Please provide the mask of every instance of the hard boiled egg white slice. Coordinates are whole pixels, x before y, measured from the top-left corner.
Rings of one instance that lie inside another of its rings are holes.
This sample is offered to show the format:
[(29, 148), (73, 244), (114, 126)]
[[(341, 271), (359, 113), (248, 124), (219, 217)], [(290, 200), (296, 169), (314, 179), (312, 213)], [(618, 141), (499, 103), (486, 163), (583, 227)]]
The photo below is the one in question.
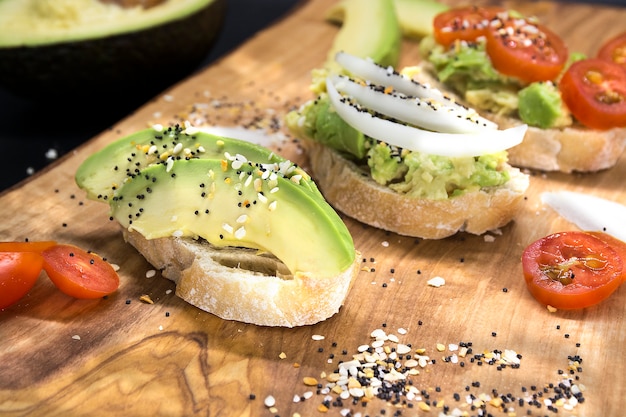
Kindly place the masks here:
[(490, 120), (480, 117), (475, 110), (466, 107), (458, 103), (439, 90), (428, 85), (417, 82), (404, 75), (397, 72), (391, 67), (383, 67), (377, 64), (370, 59), (365, 59), (343, 52), (338, 52), (335, 57), (336, 61), (347, 71), (354, 76), (375, 84), (392, 87), (396, 91), (409, 96), (427, 100), (431, 100), (440, 104), (452, 107), (461, 114), (465, 114), (465, 117), (475, 119), (479, 125), (490, 126), (497, 129), (497, 125)]
[(463, 133), (482, 132), (492, 129), (497, 129), (496, 125), (491, 122), (485, 123), (483, 118), (474, 111), (456, 106), (451, 106), (433, 99), (424, 99), (406, 95), (376, 84), (356, 82), (345, 76), (335, 75), (329, 79), (337, 91), (350, 97), (364, 107), (401, 121), (429, 130), (445, 133)]
[[(409, 150), (434, 155), (438, 155), (450, 157), (471, 157), (494, 153), (505, 150), (521, 143), (527, 129), (527, 125), (521, 125), (504, 130), (489, 129), (476, 133), (442, 133), (421, 129), (379, 117), (339, 93), (334, 85), (332, 77), (328, 77), (326, 81), (327, 92), (331, 103), (339, 115), (345, 122), (366, 135), (383, 142)], [(399, 119), (394, 113), (391, 117)]]

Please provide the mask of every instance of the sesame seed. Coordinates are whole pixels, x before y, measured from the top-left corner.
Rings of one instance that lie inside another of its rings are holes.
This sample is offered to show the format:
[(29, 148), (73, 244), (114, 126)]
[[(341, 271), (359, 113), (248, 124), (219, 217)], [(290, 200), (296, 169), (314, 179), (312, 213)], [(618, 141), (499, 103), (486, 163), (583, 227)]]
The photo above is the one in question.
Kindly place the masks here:
[(246, 233), (246, 229), (242, 226), (236, 230), (234, 234), (236, 239), (242, 239), (245, 237)]
[(270, 395), (269, 395), (265, 398), (264, 403), (264, 405), (267, 407), (271, 407), (275, 406), (276, 402), (274, 397)]

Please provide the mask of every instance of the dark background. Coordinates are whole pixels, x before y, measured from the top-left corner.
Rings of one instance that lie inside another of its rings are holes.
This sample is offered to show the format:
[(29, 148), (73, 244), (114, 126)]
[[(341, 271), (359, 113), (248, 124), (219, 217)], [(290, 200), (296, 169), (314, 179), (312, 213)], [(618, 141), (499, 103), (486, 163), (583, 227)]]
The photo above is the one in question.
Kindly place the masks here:
[[(2, 157), (0, 164), (0, 192), (10, 188), (66, 153), (110, 127), (150, 100), (153, 96), (127, 96), (124, 101), (117, 100), (110, 104), (103, 100), (95, 100), (80, 107), (84, 111), (66, 107), (61, 100), (53, 106), (49, 105), (41, 105), (16, 96), (0, 89), (0, 150)], [(300, 0), (229, 0), (228, 9), (223, 29), (214, 47), (198, 70), (228, 53), (256, 33), (284, 16), (298, 4)], [(626, 0), (594, 0), (597, 3), (612, 5), (626, 6)]]
[[(0, 192), (17, 184), (33, 173), (41, 169), (59, 157), (112, 126), (150, 100), (153, 96), (127, 96), (124, 101), (117, 100), (112, 103), (97, 99), (78, 108), (70, 103), (65, 104), (61, 98), (58, 103), (44, 105), (22, 98), (0, 89), (0, 156)], [(256, 33), (284, 16), (298, 4), (299, 0), (229, 0), (226, 18), (222, 31), (213, 48), (198, 69), (202, 68), (227, 54)]]

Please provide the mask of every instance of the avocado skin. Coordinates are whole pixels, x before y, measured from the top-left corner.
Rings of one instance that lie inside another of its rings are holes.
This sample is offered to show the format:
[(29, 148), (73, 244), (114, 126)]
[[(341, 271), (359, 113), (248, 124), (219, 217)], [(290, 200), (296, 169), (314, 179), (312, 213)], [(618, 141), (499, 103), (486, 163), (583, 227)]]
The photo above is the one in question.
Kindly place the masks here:
[(16, 95), (35, 100), (56, 101), (60, 98), (85, 99), (94, 100), (94, 95), (100, 94), (109, 95), (131, 91), (135, 94), (155, 94), (191, 73), (203, 60), (215, 42), (222, 28), (227, 7), (227, 0), (215, 0), (202, 9), (186, 17), (146, 29), (107, 37), (37, 46), (28, 46), (0, 48), (0, 86)]

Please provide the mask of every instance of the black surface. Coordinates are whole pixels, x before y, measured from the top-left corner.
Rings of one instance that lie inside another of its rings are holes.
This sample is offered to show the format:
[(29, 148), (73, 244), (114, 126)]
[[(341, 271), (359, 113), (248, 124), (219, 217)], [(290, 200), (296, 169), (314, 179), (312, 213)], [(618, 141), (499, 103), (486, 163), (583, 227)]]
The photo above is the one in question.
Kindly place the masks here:
[[(0, 149), (3, 156), (0, 165), (0, 192), (19, 183), (33, 173), (40, 170), (61, 156), (110, 127), (150, 100), (154, 95), (136, 94), (129, 92), (123, 97), (99, 97), (84, 103), (66, 103), (63, 97), (56, 97), (53, 104), (41, 104), (21, 98), (0, 89)], [(257, 32), (268, 26), (283, 16), (298, 4), (299, 0), (229, 0), (228, 9), (223, 29), (213, 49), (207, 56), (200, 68), (213, 62), (231, 51)]]

